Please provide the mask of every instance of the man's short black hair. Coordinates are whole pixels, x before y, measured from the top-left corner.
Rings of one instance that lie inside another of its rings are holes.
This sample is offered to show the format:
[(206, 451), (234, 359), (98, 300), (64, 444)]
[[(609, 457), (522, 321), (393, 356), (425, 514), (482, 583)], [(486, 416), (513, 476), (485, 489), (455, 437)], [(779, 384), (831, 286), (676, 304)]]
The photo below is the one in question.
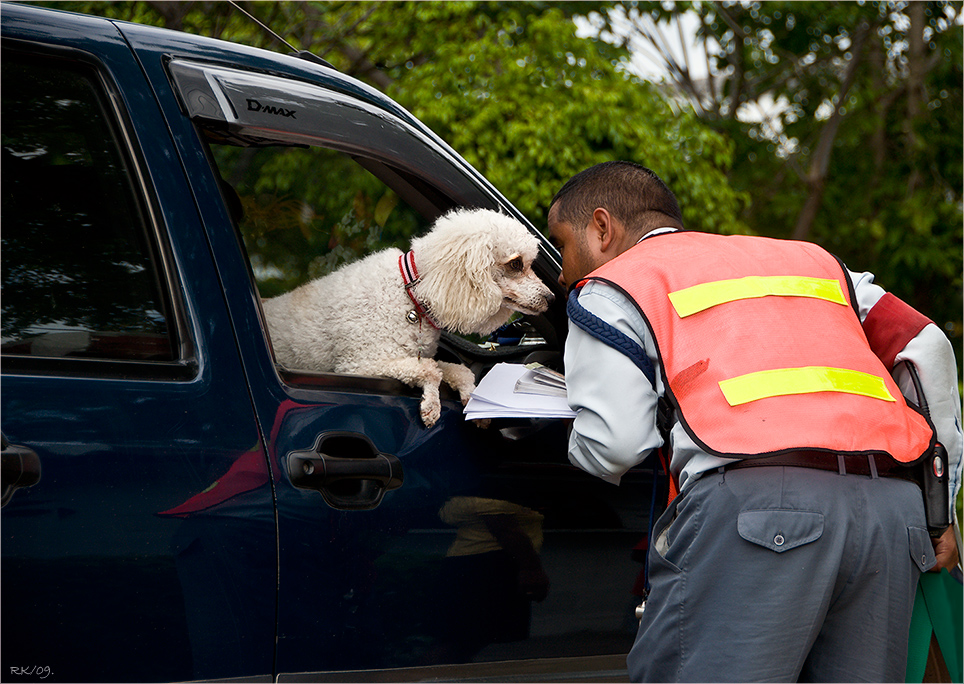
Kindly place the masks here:
[(609, 161), (590, 167), (570, 178), (552, 199), (550, 206), (558, 204), (557, 219), (579, 230), (590, 221), (593, 210), (599, 207), (605, 208), (632, 233), (641, 235), (650, 230), (661, 227), (683, 228), (682, 216), (676, 197), (656, 174), (648, 168), (629, 161)]

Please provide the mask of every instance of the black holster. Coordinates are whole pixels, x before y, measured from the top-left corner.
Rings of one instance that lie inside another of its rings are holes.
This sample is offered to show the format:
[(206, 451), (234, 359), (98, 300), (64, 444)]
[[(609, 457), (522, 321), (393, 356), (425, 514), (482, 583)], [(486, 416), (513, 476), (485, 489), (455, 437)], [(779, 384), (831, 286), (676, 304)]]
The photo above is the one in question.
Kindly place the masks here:
[[(950, 511), (948, 469), (948, 461), (946, 449), (940, 442), (935, 442), (934, 446), (927, 454), (920, 464), (914, 467), (914, 477), (922, 490), (927, 528), (932, 538), (940, 537), (951, 524)], [(918, 409), (933, 429), (929, 409), (915, 365), (909, 361), (903, 361), (915, 388), (919, 405)]]
[(950, 513), (948, 463), (946, 450), (942, 444), (936, 443), (934, 447), (920, 464), (916, 467), (920, 469), (919, 476), (919, 483), (922, 490), (927, 528), (931, 537), (936, 538), (941, 536), (951, 524)]

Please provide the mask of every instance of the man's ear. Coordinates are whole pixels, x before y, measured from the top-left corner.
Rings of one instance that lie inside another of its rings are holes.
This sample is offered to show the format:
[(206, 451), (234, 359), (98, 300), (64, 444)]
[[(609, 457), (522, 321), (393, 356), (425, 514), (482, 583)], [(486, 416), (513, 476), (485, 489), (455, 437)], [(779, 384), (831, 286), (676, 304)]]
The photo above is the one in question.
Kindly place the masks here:
[(600, 207), (593, 211), (590, 227), (590, 237), (594, 242), (593, 247), (603, 254), (610, 252), (621, 242), (622, 234), (622, 227), (606, 209)]

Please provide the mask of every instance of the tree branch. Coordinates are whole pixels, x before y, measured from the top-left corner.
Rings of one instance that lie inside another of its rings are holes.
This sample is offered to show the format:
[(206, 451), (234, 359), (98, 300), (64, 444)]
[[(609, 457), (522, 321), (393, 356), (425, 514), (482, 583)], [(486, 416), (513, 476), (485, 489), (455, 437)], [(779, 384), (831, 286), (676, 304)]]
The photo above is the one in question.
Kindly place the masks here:
[[(395, 81), (369, 60), (366, 52), (349, 43), (333, 31), (331, 25), (322, 19), (320, 14), (313, 5), (305, 3), (305, 8), (316, 23), (319, 29), (326, 31), (331, 37), (327, 42), (330, 48), (342, 54), (351, 63), (347, 73), (361, 77), (365, 77), (380, 90), (386, 91)], [(303, 49), (311, 49), (306, 44)]]
[(809, 189), (809, 194), (795, 226), (792, 237), (799, 240), (806, 239), (809, 235), (814, 221), (821, 205), (833, 146), (843, 116), (842, 111), (851, 87), (855, 81), (859, 65), (862, 59), (865, 42), (871, 28), (870, 24), (864, 20), (857, 29), (851, 51), (852, 56), (845, 72), (834, 110), (821, 132), (817, 146), (812, 157), (809, 171), (806, 178)]

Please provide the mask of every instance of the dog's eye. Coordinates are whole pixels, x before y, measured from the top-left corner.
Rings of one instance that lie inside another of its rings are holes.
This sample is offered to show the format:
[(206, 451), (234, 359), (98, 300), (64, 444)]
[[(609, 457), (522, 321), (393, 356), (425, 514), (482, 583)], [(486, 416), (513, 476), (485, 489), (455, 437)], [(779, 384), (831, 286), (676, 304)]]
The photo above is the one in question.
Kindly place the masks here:
[(520, 257), (516, 257), (509, 261), (507, 265), (511, 270), (518, 271), (522, 271), (524, 266), (523, 261)]

